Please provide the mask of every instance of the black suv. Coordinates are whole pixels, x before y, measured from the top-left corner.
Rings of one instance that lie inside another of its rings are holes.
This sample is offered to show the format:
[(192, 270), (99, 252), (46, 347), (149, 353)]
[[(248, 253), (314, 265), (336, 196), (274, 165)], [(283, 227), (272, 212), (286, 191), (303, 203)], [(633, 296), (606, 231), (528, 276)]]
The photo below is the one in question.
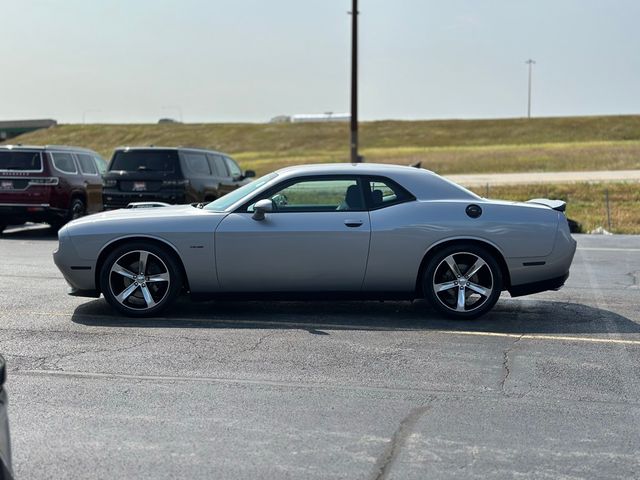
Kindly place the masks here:
[(215, 151), (193, 148), (138, 147), (132, 148), (126, 147), (115, 150), (107, 171), (103, 176), (103, 200), (105, 209), (122, 208), (133, 202), (162, 202), (174, 204), (209, 202), (249, 182), (249, 178), (254, 177), (256, 173), (250, 170), (243, 172), (235, 161), (225, 154)]

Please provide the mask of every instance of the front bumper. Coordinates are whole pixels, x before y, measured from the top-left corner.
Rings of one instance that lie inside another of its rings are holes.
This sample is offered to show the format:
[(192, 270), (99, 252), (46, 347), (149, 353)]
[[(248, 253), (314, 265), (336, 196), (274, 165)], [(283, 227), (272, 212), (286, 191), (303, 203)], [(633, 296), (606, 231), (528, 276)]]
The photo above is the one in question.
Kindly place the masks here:
[(95, 297), (99, 296), (96, 287), (95, 266), (95, 262), (82, 259), (79, 255), (71, 240), (66, 227), (59, 231), (58, 235), (59, 239), (58, 247), (53, 253), (53, 258), (54, 262), (71, 288), (69, 294), (77, 296), (86, 296)]

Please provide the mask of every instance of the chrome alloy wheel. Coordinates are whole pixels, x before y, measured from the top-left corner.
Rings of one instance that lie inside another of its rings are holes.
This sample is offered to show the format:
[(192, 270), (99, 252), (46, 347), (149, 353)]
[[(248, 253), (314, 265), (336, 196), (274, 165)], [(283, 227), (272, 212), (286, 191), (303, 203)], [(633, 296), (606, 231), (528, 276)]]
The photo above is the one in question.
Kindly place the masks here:
[(433, 291), (438, 301), (449, 310), (456, 312), (472, 312), (485, 304), (492, 294), (494, 287), (494, 280), (491, 268), (481, 257), (474, 253), (464, 252), (456, 252), (446, 257), (439, 263), (434, 272), (432, 281)]
[(127, 308), (142, 311), (152, 308), (162, 301), (169, 293), (170, 281), (170, 274), (168, 268), (161, 258), (151, 252), (143, 250), (135, 250), (126, 253), (119, 257), (113, 264), (109, 273), (109, 287), (116, 301)]

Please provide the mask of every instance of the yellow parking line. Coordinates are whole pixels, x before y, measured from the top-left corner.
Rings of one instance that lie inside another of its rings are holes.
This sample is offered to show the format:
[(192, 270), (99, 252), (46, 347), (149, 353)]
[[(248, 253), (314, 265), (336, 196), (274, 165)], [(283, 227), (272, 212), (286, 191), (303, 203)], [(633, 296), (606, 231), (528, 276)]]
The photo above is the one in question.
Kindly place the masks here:
[[(514, 338), (515, 339), (559, 341), (627, 345), (640, 345), (640, 339), (628, 339), (570, 336), (564, 335), (532, 334), (505, 333), (497, 332), (471, 331), (445, 330), (399, 327), (372, 326), (353, 324), (330, 324), (298, 322), (251, 320), (229, 320), (198, 318), (162, 318), (158, 320), (211, 323), (218, 323), (228, 325), (236, 324), (241, 325), (252, 324), (250, 325), (279, 326), (296, 328), (331, 329), (385, 331), (421, 331), (427, 333), (457, 335), (468, 336)], [(74, 314), (60, 312), (22, 312), (23, 315), (54, 316), (66, 316), (70, 317)], [(90, 315), (83, 314), (79, 316), (105, 318), (105, 315)], [(125, 325), (129, 327), (134, 325), (135, 319)]]
[(599, 251), (622, 252), (640, 252), (640, 248), (626, 248), (606, 247), (608, 248), (602, 247), (578, 247), (577, 250), (580, 251)]
[(593, 343), (616, 344), (640, 345), (640, 340), (630, 340), (610, 338), (583, 337), (552, 335), (532, 334), (503, 333), (495, 332), (467, 331), (447, 331), (443, 330), (437, 331), (434, 330), (434, 332), (449, 334), (475, 336), (500, 337), (521, 339), (540, 340), (567, 341)]

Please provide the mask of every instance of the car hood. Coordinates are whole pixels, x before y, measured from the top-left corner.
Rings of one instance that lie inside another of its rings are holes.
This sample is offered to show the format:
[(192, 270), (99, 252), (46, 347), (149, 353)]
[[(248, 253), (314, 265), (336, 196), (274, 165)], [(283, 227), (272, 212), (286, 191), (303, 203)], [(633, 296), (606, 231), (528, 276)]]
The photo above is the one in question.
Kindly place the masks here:
[(143, 219), (156, 219), (180, 217), (202, 213), (202, 209), (197, 208), (189, 204), (190, 205), (179, 205), (164, 207), (140, 208), (126, 208), (102, 212), (80, 218), (73, 221), (68, 224), (69, 226), (80, 225), (90, 223), (119, 220), (129, 220), (134, 222)]

